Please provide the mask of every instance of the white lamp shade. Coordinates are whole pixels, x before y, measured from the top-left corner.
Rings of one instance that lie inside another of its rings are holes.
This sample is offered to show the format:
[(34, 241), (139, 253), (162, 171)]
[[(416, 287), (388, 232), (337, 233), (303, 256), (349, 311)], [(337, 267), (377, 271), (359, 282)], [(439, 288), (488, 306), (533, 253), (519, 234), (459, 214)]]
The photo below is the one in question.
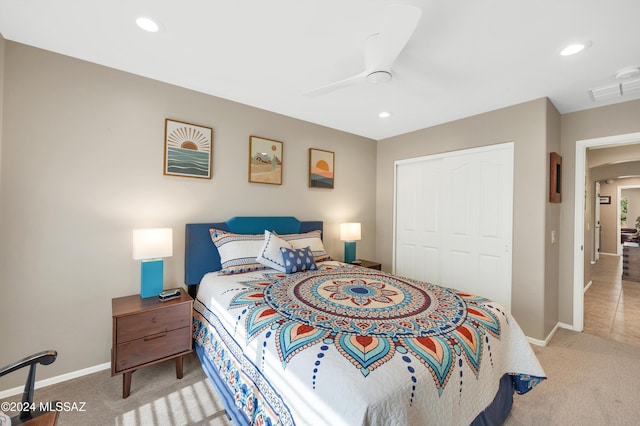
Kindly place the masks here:
[(356, 241), (361, 239), (361, 223), (342, 223), (340, 226), (340, 239), (344, 241)]
[(153, 228), (151, 229), (138, 229), (133, 231), (133, 258), (137, 260), (144, 259), (154, 259), (172, 256), (173, 247), (172, 242), (172, 228)]

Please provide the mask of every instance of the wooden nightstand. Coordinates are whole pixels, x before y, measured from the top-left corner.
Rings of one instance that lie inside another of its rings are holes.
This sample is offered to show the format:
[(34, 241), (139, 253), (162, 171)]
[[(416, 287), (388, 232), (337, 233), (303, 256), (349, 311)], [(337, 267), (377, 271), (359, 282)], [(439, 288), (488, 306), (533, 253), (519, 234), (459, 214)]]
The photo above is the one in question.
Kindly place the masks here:
[(359, 266), (372, 269), (381, 270), (381, 263), (374, 262), (362, 259), (357, 259), (361, 262)]
[(142, 299), (139, 295), (116, 298), (112, 299), (113, 332), (111, 358), (111, 370), (112, 376), (123, 374), (123, 398), (127, 398), (130, 394), (131, 376), (136, 369), (159, 362), (176, 358), (176, 375), (179, 380), (183, 377), (183, 355), (190, 353), (192, 349), (191, 324), (193, 299), (181, 289), (181, 297), (162, 302), (156, 297)]

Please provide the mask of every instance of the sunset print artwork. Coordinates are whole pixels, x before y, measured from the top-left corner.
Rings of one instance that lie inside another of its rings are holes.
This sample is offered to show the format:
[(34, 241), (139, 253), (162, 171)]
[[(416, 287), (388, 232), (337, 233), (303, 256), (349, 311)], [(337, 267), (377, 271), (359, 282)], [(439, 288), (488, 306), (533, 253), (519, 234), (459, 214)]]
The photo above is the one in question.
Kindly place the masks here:
[(212, 152), (212, 128), (168, 119), (165, 119), (165, 166), (164, 175), (170, 175), (211, 179)]
[(283, 144), (282, 142), (255, 136), (250, 136), (249, 153), (249, 182), (282, 185), (283, 149)]
[(309, 187), (334, 189), (334, 152), (310, 148), (309, 153)]

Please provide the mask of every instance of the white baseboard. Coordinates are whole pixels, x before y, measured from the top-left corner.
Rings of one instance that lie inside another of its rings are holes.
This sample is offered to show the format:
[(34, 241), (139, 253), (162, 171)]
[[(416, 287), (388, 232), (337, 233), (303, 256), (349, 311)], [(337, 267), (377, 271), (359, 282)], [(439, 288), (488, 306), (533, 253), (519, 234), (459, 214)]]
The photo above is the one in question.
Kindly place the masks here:
[(563, 323), (559, 322), (556, 327), (556, 331), (558, 327), (561, 328), (573, 331), (575, 331), (573, 325)]
[(554, 328), (544, 340), (535, 339), (527, 336), (525, 336), (529, 343), (539, 346), (546, 347), (551, 338), (555, 333), (557, 331), (558, 325), (556, 324)]
[[(36, 389), (47, 386), (59, 383), (76, 378), (111, 368), (111, 362), (106, 363), (83, 369), (35, 382), (34, 388)], [(17, 387), (3, 391), (0, 391), (0, 400), (14, 395), (21, 394), (24, 390), (24, 384), (23, 386)]]
[(568, 329), (574, 331), (573, 326), (565, 323), (558, 322), (552, 330), (547, 336), (544, 340), (535, 339), (525, 336), (530, 343), (535, 345), (540, 346), (546, 347), (559, 328)]
[(584, 288), (583, 293), (587, 293), (586, 292), (593, 283), (591, 280), (586, 284), (586, 286)]
[(526, 340), (530, 343), (537, 346), (546, 346), (546, 341), (541, 340), (532, 338), (527, 336), (525, 336)]

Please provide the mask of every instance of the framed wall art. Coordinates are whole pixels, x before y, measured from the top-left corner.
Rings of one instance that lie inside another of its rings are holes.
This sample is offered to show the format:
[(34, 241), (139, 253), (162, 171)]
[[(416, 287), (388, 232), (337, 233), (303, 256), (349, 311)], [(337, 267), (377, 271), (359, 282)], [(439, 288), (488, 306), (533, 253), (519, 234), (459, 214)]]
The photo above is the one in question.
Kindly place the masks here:
[(555, 152), (550, 152), (550, 173), (549, 202), (554, 203), (561, 203), (561, 188), (562, 166), (562, 158), (559, 154)]
[(311, 148), (309, 150), (309, 187), (332, 189), (334, 188), (334, 152)]
[(282, 185), (283, 154), (283, 142), (256, 136), (250, 136), (249, 147), (249, 182), (271, 184)]
[(165, 119), (165, 140), (164, 163), (164, 175), (170, 175), (188, 177), (210, 179), (212, 176), (212, 160), (213, 128), (169, 119)]
[(599, 204), (611, 204), (611, 196), (599, 196)]

